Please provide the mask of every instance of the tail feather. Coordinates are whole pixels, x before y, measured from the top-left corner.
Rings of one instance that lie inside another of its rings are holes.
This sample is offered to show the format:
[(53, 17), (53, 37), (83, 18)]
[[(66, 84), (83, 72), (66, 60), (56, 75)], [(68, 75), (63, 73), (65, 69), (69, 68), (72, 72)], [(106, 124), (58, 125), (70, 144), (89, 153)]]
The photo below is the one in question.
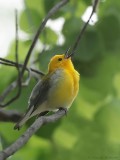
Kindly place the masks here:
[(31, 118), (31, 115), (33, 108), (32, 106), (29, 110), (28, 108), (28, 110), (24, 116), (18, 121), (14, 127), (15, 131), (16, 129), (20, 130), (20, 129), (26, 121), (30, 118)]
[(19, 131), (22, 126), (29, 118), (25, 118), (27, 117), (26, 116), (22, 117), (22, 118), (19, 122), (18, 121), (14, 127), (15, 131), (17, 128)]

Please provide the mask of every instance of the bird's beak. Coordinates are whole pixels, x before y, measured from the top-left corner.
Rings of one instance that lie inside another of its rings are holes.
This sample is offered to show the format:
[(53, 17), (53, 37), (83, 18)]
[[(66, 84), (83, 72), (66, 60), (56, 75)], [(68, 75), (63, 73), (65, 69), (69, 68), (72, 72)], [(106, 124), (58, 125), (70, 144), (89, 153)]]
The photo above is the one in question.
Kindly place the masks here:
[(70, 49), (69, 47), (65, 53), (64, 59), (65, 58), (66, 59), (71, 58), (71, 54), (69, 53)]

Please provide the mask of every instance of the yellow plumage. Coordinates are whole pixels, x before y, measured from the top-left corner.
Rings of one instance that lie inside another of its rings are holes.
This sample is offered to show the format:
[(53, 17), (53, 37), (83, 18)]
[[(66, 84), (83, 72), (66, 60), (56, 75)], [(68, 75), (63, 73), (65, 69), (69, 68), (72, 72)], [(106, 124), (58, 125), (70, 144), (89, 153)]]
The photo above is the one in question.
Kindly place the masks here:
[(74, 68), (71, 58), (66, 58), (64, 54), (62, 55), (55, 55), (51, 60), (48, 67), (48, 74), (44, 76), (42, 80), (40, 80), (34, 88), (31, 94), (29, 102), (29, 106), (27, 111), (23, 118), (16, 124), (15, 129), (20, 128), (27, 120), (33, 116), (38, 115), (42, 115), (42, 113), (46, 113), (46, 111), (52, 111), (61, 108), (69, 108), (74, 100), (78, 92), (79, 88), (79, 74)]

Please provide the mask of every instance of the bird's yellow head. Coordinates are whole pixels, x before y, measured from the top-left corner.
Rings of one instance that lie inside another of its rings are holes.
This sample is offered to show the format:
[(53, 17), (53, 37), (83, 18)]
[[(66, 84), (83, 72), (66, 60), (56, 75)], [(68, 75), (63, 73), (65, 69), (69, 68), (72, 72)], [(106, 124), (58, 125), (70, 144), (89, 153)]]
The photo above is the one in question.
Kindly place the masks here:
[(51, 72), (57, 69), (63, 68), (64, 69), (73, 70), (74, 68), (73, 64), (71, 60), (71, 57), (67, 58), (66, 58), (64, 54), (60, 55), (55, 55), (55, 56), (51, 58), (48, 68), (48, 71)]

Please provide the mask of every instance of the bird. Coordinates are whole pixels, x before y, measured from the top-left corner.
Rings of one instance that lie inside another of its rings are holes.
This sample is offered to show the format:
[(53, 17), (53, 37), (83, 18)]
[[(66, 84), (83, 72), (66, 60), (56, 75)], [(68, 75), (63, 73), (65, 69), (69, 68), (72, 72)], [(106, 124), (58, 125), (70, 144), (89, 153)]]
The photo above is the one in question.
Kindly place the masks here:
[(71, 56), (67, 56), (64, 54), (59, 54), (61, 55), (56, 55), (52, 57), (48, 65), (48, 73), (42, 77), (35, 86), (32, 91), (28, 102), (28, 108), (26, 112), (23, 116), (16, 124), (14, 127), (14, 129), (18, 129), (19, 130), (23, 125), (25, 123), (32, 117), (35, 116), (42, 116), (46, 114), (51, 111), (59, 110), (60, 109), (64, 109), (65, 111), (69, 109), (77, 95), (79, 90), (79, 87), (80, 75), (77, 70), (75, 70), (74, 66), (71, 59)]

